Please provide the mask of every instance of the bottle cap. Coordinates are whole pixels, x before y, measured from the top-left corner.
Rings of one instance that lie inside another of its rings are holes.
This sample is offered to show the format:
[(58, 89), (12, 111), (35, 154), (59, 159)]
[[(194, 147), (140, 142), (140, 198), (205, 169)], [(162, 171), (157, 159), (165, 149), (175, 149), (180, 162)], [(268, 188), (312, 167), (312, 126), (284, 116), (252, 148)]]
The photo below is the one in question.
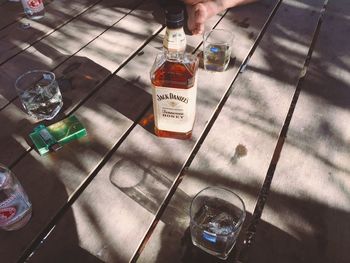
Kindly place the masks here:
[(184, 22), (184, 10), (182, 6), (180, 5), (171, 5), (170, 7), (169, 5), (165, 11), (166, 25), (169, 27), (173, 28), (182, 27)]

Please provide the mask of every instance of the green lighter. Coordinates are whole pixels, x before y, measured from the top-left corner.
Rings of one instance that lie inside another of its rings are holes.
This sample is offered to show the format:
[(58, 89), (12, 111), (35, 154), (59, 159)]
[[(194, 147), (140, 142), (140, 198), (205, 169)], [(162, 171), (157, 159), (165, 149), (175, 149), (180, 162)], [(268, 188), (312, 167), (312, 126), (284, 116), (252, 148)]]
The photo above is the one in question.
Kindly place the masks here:
[(40, 155), (44, 155), (50, 151), (56, 151), (60, 149), (65, 144), (73, 140), (78, 139), (86, 135), (87, 133), (85, 128), (75, 115), (73, 115), (65, 119), (49, 126), (41, 125), (37, 126), (34, 130), (30, 135), (30, 137), (34, 144)]

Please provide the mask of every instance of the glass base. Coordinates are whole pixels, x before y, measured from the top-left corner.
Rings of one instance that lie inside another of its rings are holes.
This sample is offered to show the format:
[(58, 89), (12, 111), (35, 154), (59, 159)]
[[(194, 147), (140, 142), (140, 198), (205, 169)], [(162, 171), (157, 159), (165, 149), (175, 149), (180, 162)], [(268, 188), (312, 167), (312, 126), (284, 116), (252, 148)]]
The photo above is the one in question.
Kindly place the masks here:
[(227, 259), (235, 244), (235, 242), (232, 246), (226, 253), (220, 253), (209, 249), (194, 241), (193, 237), (192, 240), (193, 245), (204, 251), (209, 254), (214, 256), (220, 259), (225, 260)]
[(63, 102), (61, 101), (59, 105), (53, 110), (52, 111), (49, 115), (45, 114), (42, 114), (38, 113), (28, 110), (27, 111), (28, 114), (33, 118), (38, 121), (47, 120), (52, 120), (60, 111), (63, 106)]

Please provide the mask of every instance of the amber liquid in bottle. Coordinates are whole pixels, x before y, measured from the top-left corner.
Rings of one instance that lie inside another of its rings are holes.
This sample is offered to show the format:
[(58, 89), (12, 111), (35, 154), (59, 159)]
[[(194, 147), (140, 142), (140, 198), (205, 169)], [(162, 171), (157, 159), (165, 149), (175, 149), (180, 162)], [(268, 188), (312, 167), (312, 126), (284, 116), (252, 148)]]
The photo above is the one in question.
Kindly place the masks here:
[[(180, 132), (171, 130), (161, 129), (155, 125), (155, 135), (162, 137), (166, 137), (180, 139), (187, 139), (191, 138), (194, 120), (195, 111), (196, 89), (196, 76), (198, 65), (198, 60), (194, 55), (188, 54), (164, 54), (164, 60), (162, 64), (151, 73), (151, 80), (153, 85), (154, 93), (156, 93), (158, 89), (167, 89), (178, 98), (182, 99), (182, 101), (192, 105), (189, 111), (184, 111), (184, 115), (188, 115), (184, 118), (186, 118), (190, 115), (189, 119), (193, 118), (192, 126), (186, 130)], [(159, 115), (163, 113), (155, 111), (155, 119), (160, 118)], [(177, 121), (175, 125), (182, 126), (181, 121)], [(157, 101), (154, 100), (154, 108), (156, 108)], [(188, 97), (185, 90), (189, 90)], [(188, 122), (185, 126), (188, 127)]]

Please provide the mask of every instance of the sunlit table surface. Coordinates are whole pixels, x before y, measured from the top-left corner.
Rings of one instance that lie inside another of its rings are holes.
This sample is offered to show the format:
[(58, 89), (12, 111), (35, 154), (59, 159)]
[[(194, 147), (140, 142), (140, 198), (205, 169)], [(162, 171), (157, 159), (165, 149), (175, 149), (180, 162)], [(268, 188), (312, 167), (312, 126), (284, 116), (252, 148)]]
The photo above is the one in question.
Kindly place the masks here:
[[(214, 27), (232, 30), (235, 36), (230, 65), (225, 72), (215, 73), (199, 68), (196, 115), (192, 139), (188, 140), (160, 138), (154, 135), (151, 87), (149, 72), (155, 57), (161, 50), (165, 31), (163, 11), (155, 0), (53, 0), (45, 2), (45, 17), (34, 22), (24, 16), (20, 2), (0, 1), (0, 161), (14, 172), (26, 191), (33, 205), (33, 215), (28, 224), (20, 230), (0, 233), (0, 262), (221, 262), (192, 246), (189, 231), (189, 207), (194, 194), (208, 186), (221, 186), (236, 192), (246, 203), (247, 217), (237, 243), (227, 262), (350, 262), (348, 247), (350, 240), (350, 37), (350, 2), (346, 0), (312, 0), (308, 1), (286, 0), (263, 0), (256, 3), (231, 9), (211, 18), (206, 24), (207, 30)], [(19, 75), (31, 69), (43, 69), (55, 72), (63, 97), (63, 108), (53, 120), (38, 123), (25, 113), (15, 91), (14, 82)], [(38, 124), (50, 125), (71, 115), (77, 116), (86, 127), (88, 135), (64, 146), (61, 150), (40, 157), (28, 136)], [(187, 34), (187, 51), (201, 56), (202, 36)]]

